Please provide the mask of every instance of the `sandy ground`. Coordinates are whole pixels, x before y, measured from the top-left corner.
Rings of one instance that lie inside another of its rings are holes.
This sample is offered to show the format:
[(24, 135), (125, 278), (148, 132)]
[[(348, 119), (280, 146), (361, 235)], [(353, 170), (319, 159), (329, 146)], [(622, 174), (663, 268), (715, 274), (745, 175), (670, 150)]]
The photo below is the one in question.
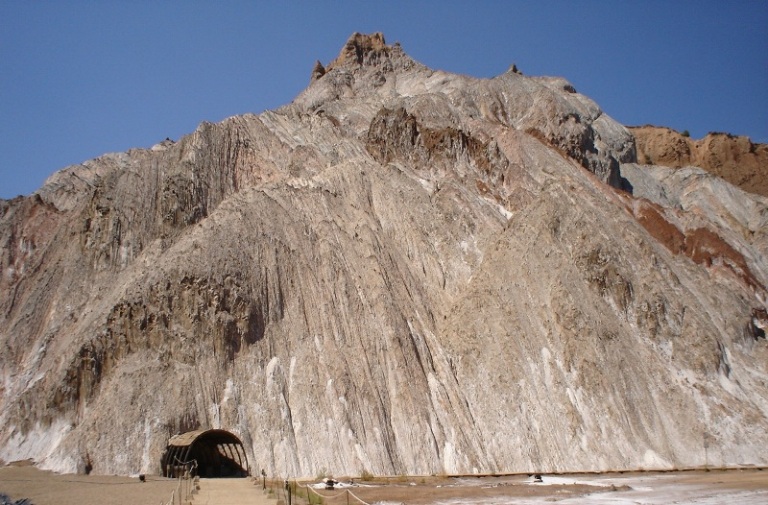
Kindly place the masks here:
[[(755, 505), (768, 503), (768, 470), (733, 470), (729, 471), (657, 473), (633, 473), (598, 475), (543, 476), (543, 483), (534, 483), (526, 476), (440, 478), (436, 477), (401, 477), (389, 479), (377, 479), (372, 482), (357, 482), (352, 486), (331, 491), (318, 489), (326, 505), (357, 503), (354, 495), (369, 503), (423, 505), (541, 505), (556, 502), (563, 505), (604, 504), (629, 505), (658, 505), (671, 503), (693, 505)], [(137, 478), (110, 476), (58, 475), (31, 467), (7, 466), (0, 468), (0, 491), (15, 500), (28, 497), (34, 505), (79, 505), (83, 504), (152, 505), (166, 504), (177, 485), (177, 481), (149, 475), (143, 484)], [(206, 486), (202, 479), (200, 492), (193, 503), (205, 503), (203, 496)]]
[(348, 503), (357, 503), (354, 495), (369, 503), (423, 505), (541, 505), (556, 502), (563, 505), (606, 504), (627, 505), (658, 505), (665, 504), (712, 505), (726, 503), (730, 505), (763, 505), (768, 503), (768, 470), (733, 470), (729, 471), (657, 473), (632, 473), (600, 475), (543, 476), (543, 483), (534, 483), (531, 478), (524, 476), (441, 478), (399, 478), (388, 482), (358, 483), (351, 487), (332, 491), (318, 489), (326, 505), (347, 503), (347, 488), (353, 495)]
[(263, 491), (261, 481), (241, 478), (229, 478), (207, 479), (200, 479), (200, 491), (194, 498), (193, 504), (226, 505), (275, 505), (277, 497), (273, 494), (268, 494)]
[(34, 505), (77, 505), (100, 504), (123, 505), (156, 505), (169, 503), (172, 492), (177, 488), (177, 481), (155, 476), (148, 476), (143, 484), (138, 478), (111, 476), (93, 476), (65, 474), (61, 475), (39, 470), (31, 466), (7, 466), (0, 468), (0, 492), (5, 494), (15, 501), (24, 498), (30, 499)]

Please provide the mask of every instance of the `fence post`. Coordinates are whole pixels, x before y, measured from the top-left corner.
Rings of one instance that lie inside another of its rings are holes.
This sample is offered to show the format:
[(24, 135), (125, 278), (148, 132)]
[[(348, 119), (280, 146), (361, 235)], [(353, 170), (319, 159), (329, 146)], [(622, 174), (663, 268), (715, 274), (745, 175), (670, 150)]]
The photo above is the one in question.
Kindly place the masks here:
[(291, 491), (289, 482), (286, 478), (285, 483), (285, 489), (287, 496), (287, 501), (288, 505), (291, 505)]

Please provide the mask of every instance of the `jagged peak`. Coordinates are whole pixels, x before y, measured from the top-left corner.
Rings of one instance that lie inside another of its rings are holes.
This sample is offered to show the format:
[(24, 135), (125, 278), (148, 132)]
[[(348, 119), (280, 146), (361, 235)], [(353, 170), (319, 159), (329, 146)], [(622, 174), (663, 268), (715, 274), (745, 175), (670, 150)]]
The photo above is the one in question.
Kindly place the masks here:
[(362, 67), (374, 66), (390, 60), (394, 56), (405, 56), (398, 42), (393, 45), (386, 44), (384, 35), (380, 32), (369, 34), (362, 34), (356, 31), (348, 39), (342, 48), (338, 56), (325, 67), (318, 60), (313, 67), (310, 82), (315, 81), (334, 69), (345, 69), (353, 71)]
[(313, 82), (321, 77), (326, 73), (326, 69), (318, 59), (314, 65), (311, 73), (310, 82)]
[(386, 45), (384, 35), (380, 32), (376, 32), (372, 34), (362, 34), (355, 31), (349, 38), (343, 47), (339, 55), (329, 66), (330, 67), (342, 65), (350, 63), (360, 65), (364, 64), (366, 55), (372, 52), (385, 52), (392, 47)]

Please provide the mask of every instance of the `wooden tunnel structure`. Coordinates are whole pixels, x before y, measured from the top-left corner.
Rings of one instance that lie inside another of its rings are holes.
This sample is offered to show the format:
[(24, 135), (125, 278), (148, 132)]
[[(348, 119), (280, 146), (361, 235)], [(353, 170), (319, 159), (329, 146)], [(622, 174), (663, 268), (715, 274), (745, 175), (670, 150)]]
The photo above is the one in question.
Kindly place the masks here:
[(217, 429), (193, 431), (174, 436), (170, 440), (161, 461), (162, 470), (164, 477), (177, 477), (188, 471), (193, 475), (198, 475), (202, 477), (244, 477), (249, 474), (249, 470), (246, 453), (241, 440), (235, 435), (225, 430)]

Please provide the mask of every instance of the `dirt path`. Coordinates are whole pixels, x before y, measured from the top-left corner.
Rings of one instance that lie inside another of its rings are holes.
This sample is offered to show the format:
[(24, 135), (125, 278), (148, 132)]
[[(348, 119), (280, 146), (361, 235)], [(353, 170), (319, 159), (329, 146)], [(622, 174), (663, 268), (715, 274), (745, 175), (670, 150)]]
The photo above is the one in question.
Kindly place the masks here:
[(200, 479), (200, 490), (194, 498), (193, 505), (240, 505), (244, 504), (253, 505), (276, 505), (276, 499), (268, 497), (263, 491), (261, 487), (248, 478), (218, 478), (214, 479)]

